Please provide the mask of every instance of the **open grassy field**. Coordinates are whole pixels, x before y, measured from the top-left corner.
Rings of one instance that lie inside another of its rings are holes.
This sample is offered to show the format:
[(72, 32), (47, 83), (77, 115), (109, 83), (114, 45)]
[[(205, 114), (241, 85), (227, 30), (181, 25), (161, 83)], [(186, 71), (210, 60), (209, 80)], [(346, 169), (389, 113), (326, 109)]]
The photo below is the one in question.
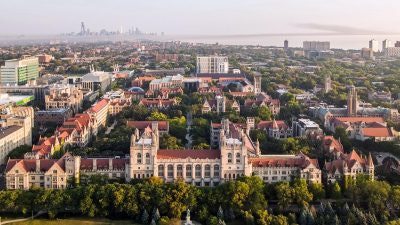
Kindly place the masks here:
[(42, 219), (36, 219), (22, 222), (14, 223), (9, 223), (12, 225), (120, 225), (118, 224), (125, 225), (141, 225), (131, 221), (125, 220), (118, 220), (98, 219), (94, 219), (84, 218), (82, 219), (79, 218), (75, 219), (58, 219), (54, 220)]

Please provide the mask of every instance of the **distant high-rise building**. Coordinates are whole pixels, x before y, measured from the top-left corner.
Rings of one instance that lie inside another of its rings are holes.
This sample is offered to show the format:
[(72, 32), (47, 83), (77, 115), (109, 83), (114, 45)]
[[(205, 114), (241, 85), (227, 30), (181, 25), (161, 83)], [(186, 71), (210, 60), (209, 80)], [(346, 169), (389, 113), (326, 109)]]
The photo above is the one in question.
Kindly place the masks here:
[(400, 57), (400, 47), (389, 47), (385, 49), (384, 53), (386, 57)]
[(260, 93), (261, 93), (262, 89), (261, 91), (261, 75), (260, 73), (256, 73), (254, 76), (254, 92), (256, 95)]
[(38, 57), (24, 57), (26, 58), (18, 59), (6, 60), (5, 65), (0, 68), (0, 83), (4, 85), (7, 84), (12, 84), (12, 85), (16, 84), (21, 85), (26, 84), (29, 80), (33, 80), (39, 77), (39, 62)]
[(288, 50), (289, 46), (289, 44), (288, 40), (285, 40), (284, 43), (284, 49), (287, 50)]
[(372, 49), (373, 52), (378, 52), (379, 50), (379, 44), (377, 40), (373, 39), (369, 41), (369, 48)]
[(390, 47), (394, 47), (392, 45), (392, 42), (390, 40), (386, 39), (382, 42), (382, 51), (386, 51), (384, 50)]
[(348, 116), (357, 116), (357, 110), (358, 106), (357, 93), (356, 89), (354, 85), (352, 85), (349, 89), (348, 95), (347, 98), (347, 112)]
[(400, 47), (400, 41), (396, 41), (395, 46), (396, 47)]
[(362, 48), (361, 53), (361, 57), (365, 59), (372, 59), (373, 57), (373, 52), (371, 48)]
[(228, 61), (228, 57), (222, 56), (198, 56), (197, 59), (197, 63), (196, 72), (199, 73), (228, 73), (229, 65)]
[(318, 41), (304, 41), (303, 44), (303, 50), (306, 51), (326, 51), (330, 50), (330, 42), (326, 41), (322, 42)]

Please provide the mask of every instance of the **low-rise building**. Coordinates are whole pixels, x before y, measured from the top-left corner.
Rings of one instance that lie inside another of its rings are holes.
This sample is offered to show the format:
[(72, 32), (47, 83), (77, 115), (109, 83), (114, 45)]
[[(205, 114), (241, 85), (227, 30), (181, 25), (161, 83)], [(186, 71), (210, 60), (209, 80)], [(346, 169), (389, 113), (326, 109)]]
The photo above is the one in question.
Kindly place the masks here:
[(358, 153), (354, 149), (351, 153), (347, 154), (342, 154), (339, 159), (336, 159), (330, 162), (326, 162), (324, 167), (324, 171), (327, 181), (330, 183), (340, 182), (344, 177), (350, 177), (355, 180), (357, 175), (364, 175), (368, 176), (372, 179), (374, 179), (374, 164), (370, 153), (367, 157), (360, 157)]
[(272, 119), (274, 120), (270, 121), (260, 121), (257, 125), (257, 129), (265, 131), (268, 136), (272, 138), (278, 139), (282, 139), (290, 137), (293, 137), (293, 132), (292, 128), (288, 126), (285, 122), (286, 121)]
[(322, 130), (317, 123), (309, 119), (298, 119), (297, 121), (293, 121), (292, 123), (293, 131), (293, 136), (296, 137), (306, 137), (311, 135), (313, 136), (317, 136), (322, 134), (323, 132)]
[(83, 101), (83, 92), (76, 87), (67, 85), (55, 85), (50, 88), (50, 92), (45, 97), (45, 102), (46, 110), (65, 108), (66, 109), (70, 109), (74, 112), (72, 113), (77, 113), (81, 110)]
[(62, 125), (66, 119), (72, 117), (73, 113), (73, 111), (69, 108), (59, 108), (61, 109), (57, 109), (43, 110), (35, 112), (35, 124), (41, 126), (45, 126), (50, 124), (53, 125)]

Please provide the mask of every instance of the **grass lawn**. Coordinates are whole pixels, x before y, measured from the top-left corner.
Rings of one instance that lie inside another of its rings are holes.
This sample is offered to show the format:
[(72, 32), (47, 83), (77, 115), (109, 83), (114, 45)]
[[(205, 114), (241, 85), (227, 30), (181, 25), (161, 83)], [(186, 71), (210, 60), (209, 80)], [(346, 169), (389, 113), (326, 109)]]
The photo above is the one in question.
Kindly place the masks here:
[(119, 224), (124, 225), (141, 225), (128, 220), (117, 220), (99, 219), (81, 218), (77, 218), (75, 219), (57, 219), (53, 220), (43, 219), (37, 219), (16, 223), (10, 223), (13, 225), (115, 225)]

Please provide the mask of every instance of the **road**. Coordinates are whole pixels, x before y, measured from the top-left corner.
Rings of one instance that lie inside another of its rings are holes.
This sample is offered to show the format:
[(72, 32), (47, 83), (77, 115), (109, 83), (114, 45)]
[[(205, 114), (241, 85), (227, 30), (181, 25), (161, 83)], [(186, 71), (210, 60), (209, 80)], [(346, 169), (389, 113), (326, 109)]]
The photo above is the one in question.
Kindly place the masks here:
[(399, 162), (400, 162), (400, 161), (397, 157), (390, 153), (384, 152), (378, 152), (373, 155), (375, 155), (378, 162), (378, 165), (382, 165), (383, 160), (388, 157), (391, 157), (395, 159)]
[(117, 120), (115, 120), (113, 124), (109, 127), (107, 129), (105, 133), (106, 135), (110, 133), (114, 128), (117, 123)]

